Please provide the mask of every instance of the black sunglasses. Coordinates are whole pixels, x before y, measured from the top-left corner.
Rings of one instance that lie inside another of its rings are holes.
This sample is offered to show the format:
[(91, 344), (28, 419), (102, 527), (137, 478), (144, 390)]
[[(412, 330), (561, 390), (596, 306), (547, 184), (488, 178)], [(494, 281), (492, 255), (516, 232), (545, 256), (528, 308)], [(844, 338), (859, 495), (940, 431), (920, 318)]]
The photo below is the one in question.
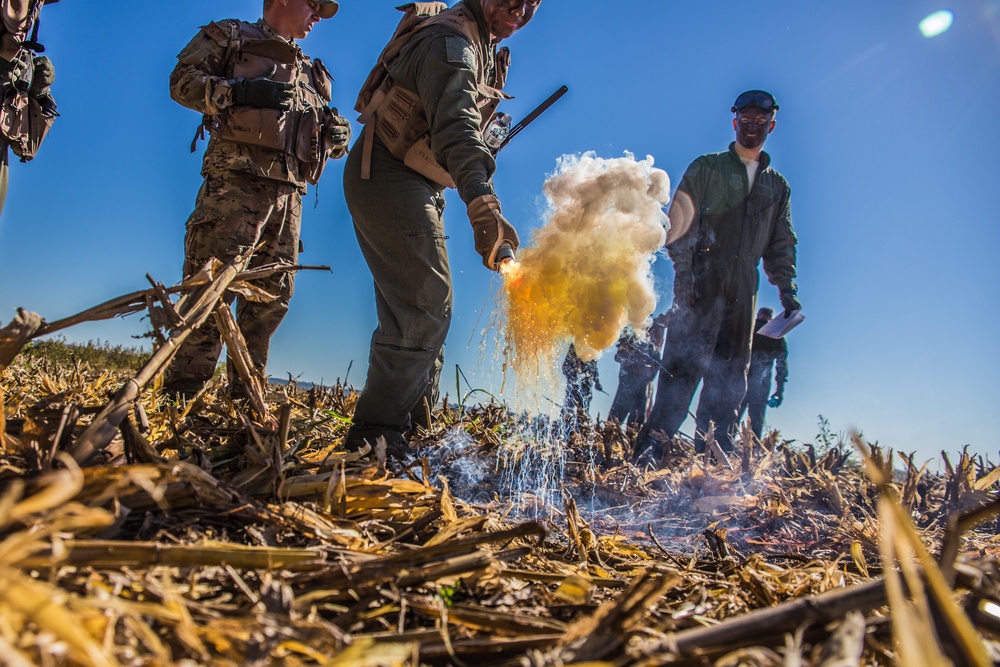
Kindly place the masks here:
[(755, 107), (766, 113), (779, 110), (779, 106), (776, 102), (774, 97), (769, 92), (758, 90), (751, 90), (743, 93), (737, 98), (731, 110), (733, 112), (742, 111), (750, 107)]

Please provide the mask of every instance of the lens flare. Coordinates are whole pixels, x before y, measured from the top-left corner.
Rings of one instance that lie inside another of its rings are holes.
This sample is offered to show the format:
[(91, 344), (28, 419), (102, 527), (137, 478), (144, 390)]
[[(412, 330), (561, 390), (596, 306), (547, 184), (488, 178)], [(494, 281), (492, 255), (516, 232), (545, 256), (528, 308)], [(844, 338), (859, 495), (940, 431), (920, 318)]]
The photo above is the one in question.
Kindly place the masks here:
[(507, 365), (519, 375), (537, 377), (560, 361), (569, 342), (573, 342), (581, 359), (591, 360), (616, 342), (627, 323), (643, 329), (656, 305), (651, 269), (654, 253), (664, 245), (668, 221), (663, 208), (669, 200), (670, 180), (665, 171), (653, 167), (652, 156), (638, 162), (631, 153), (616, 159), (602, 159), (591, 153), (562, 157), (543, 187), (550, 208), (545, 225), (533, 234), (532, 246), (519, 250), (518, 260), (501, 268), (505, 293), (505, 329)]
[(930, 38), (940, 35), (947, 31), (953, 25), (954, 16), (952, 12), (947, 10), (940, 10), (929, 15), (919, 23), (919, 29), (923, 36)]

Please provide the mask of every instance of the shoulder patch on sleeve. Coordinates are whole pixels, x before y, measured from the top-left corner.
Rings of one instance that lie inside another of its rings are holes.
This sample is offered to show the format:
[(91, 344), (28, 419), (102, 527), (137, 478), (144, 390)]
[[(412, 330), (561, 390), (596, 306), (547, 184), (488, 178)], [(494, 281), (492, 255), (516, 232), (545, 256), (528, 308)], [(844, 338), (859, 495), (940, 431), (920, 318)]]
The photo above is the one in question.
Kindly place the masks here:
[(200, 29), (211, 39), (220, 45), (225, 45), (228, 43), (230, 36), (230, 31), (227, 30), (217, 22), (212, 22)]
[(207, 72), (214, 72), (223, 67), (221, 60), (235, 34), (228, 29), (234, 27), (234, 23), (226, 21), (221, 23), (214, 22), (202, 27), (199, 32), (182, 50), (177, 57), (181, 63), (199, 68)]
[(464, 38), (457, 36), (447, 35), (444, 37), (446, 54), (449, 63), (456, 64), (463, 64), (473, 69), (477, 67), (474, 50), (470, 44)]

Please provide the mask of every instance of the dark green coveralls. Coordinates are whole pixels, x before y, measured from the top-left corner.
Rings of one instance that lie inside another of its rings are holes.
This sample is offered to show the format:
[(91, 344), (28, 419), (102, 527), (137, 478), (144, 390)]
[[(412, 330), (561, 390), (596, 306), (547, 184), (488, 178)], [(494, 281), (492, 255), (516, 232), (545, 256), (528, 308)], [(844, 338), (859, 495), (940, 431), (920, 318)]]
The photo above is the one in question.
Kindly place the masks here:
[(795, 290), (796, 237), (791, 226), (790, 188), (783, 176), (769, 166), (771, 157), (763, 151), (752, 191), (748, 192), (748, 175), (732, 143), (728, 152), (703, 155), (691, 163), (677, 189), (691, 197), (695, 213), (689, 231), (667, 247), (675, 268), (675, 282), (693, 280), (692, 303), (677, 303), (668, 330), (655, 402), (648, 421), (638, 437), (637, 453), (655, 444), (649, 433), (662, 430), (671, 438), (683, 423), (699, 381), (704, 383), (696, 416), (696, 450), (702, 451), (709, 422), (715, 422), (714, 436), (724, 449), (732, 449), (740, 405), (747, 388), (746, 379), (759, 283), (758, 265), (761, 260), (769, 281), (781, 291)]
[[(422, 407), (425, 395), (433, 408), (443, 356), (442, 350), (452, 317), (452, 287), (443, 218), (445, 202), (443, 188), (412, 170), (391, 154), (376, 135), (372, 151), (370, 180), (361, 178), (364, 135), (355, 142), (345, 165), (344, 186), (358, 241), (374, 280), (378, 324), (371, 341), (367, 381), (356, 408), (347, 441), (349, 447), (363, 439), (373, 442), (381, 434), (390, 444), (406, 442), (403, 434), (410, 428), (410, 410)], [(445, 25), (429, 26), (418, 31), (388, 68), (395, 83), (418, 94), (430, 125), (431, 143), (438, 160), (450, 173), (465, 204), (494, 191), (491, 182), (496, 162), (482, 140), (476, 96), (478, 72), (477, 53), (489, 57), (486, 85), (495, 85), (494, 51), (479, 0), (462, 0), (479, 23), (481, 43), (475, 46), (460, 31)]]

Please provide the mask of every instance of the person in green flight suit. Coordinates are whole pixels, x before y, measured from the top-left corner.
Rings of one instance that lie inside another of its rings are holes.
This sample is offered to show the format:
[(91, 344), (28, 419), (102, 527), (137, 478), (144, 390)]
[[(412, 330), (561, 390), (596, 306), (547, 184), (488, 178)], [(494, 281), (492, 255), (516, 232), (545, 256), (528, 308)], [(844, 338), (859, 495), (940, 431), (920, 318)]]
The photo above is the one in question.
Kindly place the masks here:
[(365, 127), (344, 165), (344, 190), (358, 241), (373, 278), (378, 324), (372, 336), (367, 377), (344, 445), (355, 451), (384, 437), (392, 455), (405, 454), (412, 414), (426, 414), (435, 404), (445, 341), (452, 317), (452, 284), (444, 225), (445, 187), (456, 187), (472, 225), (476, 250), (487, 268), (497, 270), (503, 257), (511, 257), (519, 242), (515, 229), (503, 215), (491, 180), (497, 165), (492, 152), (483, 135), (504, 92), (510, 50), (497, 45), (531, 22), (542, 0), (462, 0), (450, 8), (442, 3), (415, 3), (402, 7), (407, 13), (369, 78), (382, 75), (380, 88), (363, 87), (357, 107)]
[(732, 107), (735, 138), (728, 151), (700, 156), (687, 168), (669, 210), (671, 226), (666, 245), (675, 270), (673, 311), (667, 334), (655, 402), (648, 421), (638, 435), (634, 455), (659, 461), (662, 438), (673, 438), (686, 417), (699, 382), (703, 382), (696, 418), (695, 451), (704, 451), (710, 423), (714, 425), (714, 437), (724, 451), (733, 449), (740, 405), (745, 394), (761, 261), (770, 282), (776, 286), (786, 314), (801, 309), (796, 292), (796, 237), (792, 227), (790, 189), (785, 178), (771, 166), (771, 157), (761, 149), (776, 125), (775, 115), (779, 107), (771, 93), (752, 89), (739, 95)]

